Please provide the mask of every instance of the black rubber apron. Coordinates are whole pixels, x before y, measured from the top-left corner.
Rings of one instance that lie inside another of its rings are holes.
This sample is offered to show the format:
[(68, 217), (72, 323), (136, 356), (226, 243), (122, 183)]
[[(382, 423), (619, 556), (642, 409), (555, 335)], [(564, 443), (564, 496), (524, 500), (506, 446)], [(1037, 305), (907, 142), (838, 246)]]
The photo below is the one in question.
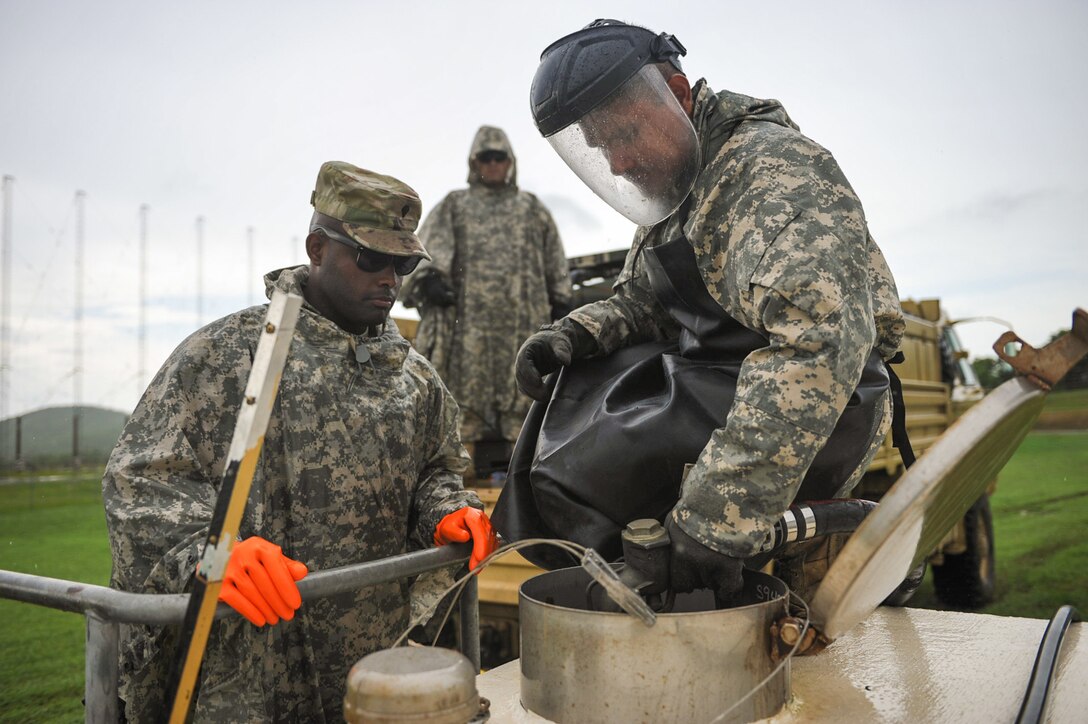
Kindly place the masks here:
[[(621, 556), (620, 532), (629, 521), (639, 518), (663, 518), (677, 503), (685, 464), (694, 463), (715, 429), (724, 427), (734, 399), (740, 366), (749, 353), (767, 345), (767, 339), (731, 318), (709, 294), (698, 270), (692, 247), (684, 237), (644, 251), (649, 280), (657, 300), (682, 327), (679, 340), (641, 344), (621, 349), (606, 357), (579, 360), (559, 371), (550, 402), (533, 404), (514, 449), (508, 477), (491, 519), (507, 542), (537, 537), (567, 539), (595, 549), (608, 561)], [(860, 382), (827, 443), (814, 460), (795, 499), (811, 500), (832, 498), (864, 458), (879, 421), (881, 397), (890, 385), (887, 371), (877, 352), (871, 353)], [(520, 551), (529, 561), (548, 569), (574, 565), (573, 559), (552, 546), (537, 546)]]

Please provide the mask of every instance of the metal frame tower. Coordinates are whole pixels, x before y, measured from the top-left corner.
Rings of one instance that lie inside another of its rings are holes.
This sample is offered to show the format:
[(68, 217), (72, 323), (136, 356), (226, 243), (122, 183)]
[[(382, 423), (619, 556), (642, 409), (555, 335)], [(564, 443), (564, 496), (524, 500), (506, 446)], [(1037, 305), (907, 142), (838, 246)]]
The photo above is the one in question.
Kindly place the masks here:
[(204, 242), (204, 222), (205, 220), (203, 216), (197, 216), (196, 221), (196, 317), (197, 329), (203, 326), (204, 303), (203, 270)]
[(140, 219), (139, 262), (139, 300), (138, 333), (138, 353), (137, 374), (138, 396), (142, 396), (145, 388), (147, 345), (146, 307), (147, 303), (147, 238), (149, 205), (142, 204), (139, 211)]
[(72, 443), (72, 467), (78, 469), (81, 463), (80, 450), (80, 426), (83, 391), (84, 336), (83, 332), (84, 250), (85, 192), (78, 189), (75, 195), (76, 234), (75, 239), (74, 332)]
[(247, 241), (247, 292), (248, 296), (247, 305), (253, 305), (257, 303), (257, 298), (255, 294), (255, 256), (254, 233), (254, 228), (251, 226), (246, 229)]
[(0, 231), (0, 281), (0, 420), (7, 419), (9, 412), (10, 375), (11, 365), (11, 332), (10, 323), (11, 289), (12, 233), (12, 200), (14, 176), (4, 175), (2, 182), (3, 206), (2, 231)]

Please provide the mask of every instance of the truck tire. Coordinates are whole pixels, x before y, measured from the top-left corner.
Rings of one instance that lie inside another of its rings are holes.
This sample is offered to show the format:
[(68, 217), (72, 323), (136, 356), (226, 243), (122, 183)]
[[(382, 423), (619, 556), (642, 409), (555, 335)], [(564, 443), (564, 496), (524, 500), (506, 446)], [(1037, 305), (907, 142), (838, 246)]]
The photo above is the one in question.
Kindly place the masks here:
[(924, 559), (916, 568), (911, 571), (900, 585), (890, 594), (885, 598), (881, 605), (892, 607), (905, 607), (916, 591), (921, 585), (924, 579), (927, 568), (927, 563)]
[(988, 495), (984, 495), (973, 504), (964, 517), (967, 549), (963, 554), (945, 554), (943, 565), (933, 567), (935, 592), (942, 602), (954, 608), (971, 610), (981, 608), (993, 600), (995, 588), (995, 562), (993, 525)]

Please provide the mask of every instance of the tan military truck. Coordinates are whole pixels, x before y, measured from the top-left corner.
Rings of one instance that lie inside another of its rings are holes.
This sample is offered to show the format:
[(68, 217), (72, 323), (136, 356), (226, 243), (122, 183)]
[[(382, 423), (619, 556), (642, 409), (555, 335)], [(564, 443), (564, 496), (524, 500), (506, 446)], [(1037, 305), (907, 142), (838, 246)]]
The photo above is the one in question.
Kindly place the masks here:
[[(909, 300), (902, 302), (908, 323), (902, 349), (907, 360), (895, 369), (902, 381), (907, 414), (907, 429), (916, 455), (921, 456), (964, 410), (982, 397), (982, 390), (954, 330), (935, 299)], [(937, 593), (944, 602), (960, 609), (978, 608), (991, 600), (994, 592), (994, 538), (987, 494), (975, 503), (963, 520), (954, 526), (930, 558)], [(507, 555), (485, 570), (479, 578), (481, 653), (485, 669), (518, 657), (518, 590), (523, 581), (541, 571), (516, 554)], [(576, 306), (609, 296), (612, 281), (621, 269), (627, 251), (617, 251), (572, 258), (570, 264)], [(903, 462), (888, 437), (856, 492), (855, 496), (878, 500), (903, 471)], [(495, 461), (488, 459), (473, 485), (490, 512), (501, 490), (502, 474), (493, 473)], [(397, 320), (405, 336), (411, 338), (416, 326), (415, 320)]]

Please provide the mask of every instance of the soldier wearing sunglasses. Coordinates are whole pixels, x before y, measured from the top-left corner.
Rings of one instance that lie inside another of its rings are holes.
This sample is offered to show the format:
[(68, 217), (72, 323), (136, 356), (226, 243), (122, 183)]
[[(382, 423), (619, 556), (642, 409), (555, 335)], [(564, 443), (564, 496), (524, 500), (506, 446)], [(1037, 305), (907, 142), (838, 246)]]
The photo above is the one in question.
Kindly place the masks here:
[[(366, 653), (390, 646), (409, 623), (410, 602), (406, 582), (396, 582), (301, 604), (296, 582), (309, 572), (402, 554), (411, 548), (473, 540), (472, 568), (497, 544), (478, 497), (461, 485), (470, 460), (459, 438), (457, 405), (430, 363), (411, 348), (388, 317), (403, 280), (429, 254), (415, 234), (422, 206), (414, 190), (396, 179), (337, 161), (322, 165), (311, 199), (314, 210), (305, 244), (310, 264), (267, 273), (265, 287), (303, 295), (302, 307), (240, 531), (226, 570), (220, 599), (242, 614), (218, 621), (212, 628), (195, 708), (196, 721), (322, 721), (342, 719), (343, 687), (351, 665)], [(265, 314), (264, 305), (236, 312), (195, 332), (175, 350), (152, 382), (123, 431), (105, 472), (103, 493), (113, 558), (112, 586), (127, 591), (166, 594), (186, 591), (207, 533), (237, 414)], [(173, 649), (169, 629), (122, 626), (120, 691), (127, 721), (158, 721)]]

